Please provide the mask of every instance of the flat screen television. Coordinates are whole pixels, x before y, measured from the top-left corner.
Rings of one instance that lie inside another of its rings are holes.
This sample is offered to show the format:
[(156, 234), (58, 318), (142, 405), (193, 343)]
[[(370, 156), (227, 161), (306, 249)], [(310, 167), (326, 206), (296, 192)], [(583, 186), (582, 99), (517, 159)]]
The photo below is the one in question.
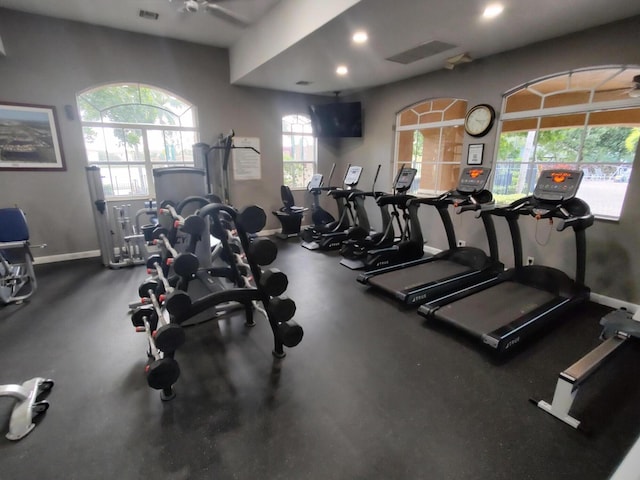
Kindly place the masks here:
[(314, 136), (321, 138), (362, 137), (362, 111), (361, 102), (347, 102), (343, 103), (331, 103), (315, 105), (310, 105), (309, 110)]

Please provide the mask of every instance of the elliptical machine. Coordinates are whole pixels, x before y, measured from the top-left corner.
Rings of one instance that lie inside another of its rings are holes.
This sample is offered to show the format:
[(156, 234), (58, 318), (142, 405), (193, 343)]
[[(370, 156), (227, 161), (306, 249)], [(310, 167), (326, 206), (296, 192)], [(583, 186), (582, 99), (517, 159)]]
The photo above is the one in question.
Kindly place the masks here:
[[(403, 222), (400, 221), (400, 214), (398, 210), (398, 204), (403, 208), (407, 207), (401, 202), (395, 203), (389, 200), (396, 196), (404, 196), (405, 192), (409, 190), (417, 172), (416, 169), (403, 167), (399, 171), (394, 181), (392, 195), (381, 192), (376, 192), (373, 186), (371, 192), (361, 192), (352, 194), (356, 208), (364, 209), (364, 205), (359, 205), (358, 199), (364, 200), (365, 197), (374, 197), (380, 209), (382, 221), (382, 231), (374, 233), (366, 232), (360, 228), (353, 229), (349, 234), (349, 239), (344, 242), (340, 252), (343, 257), (340, 264), (354, 270), (365, 268), (370, 251), (377, 250), (376, 259), (380, 257), (383, 251), (397, 243), (410, 240), (410, 224), (407, 213), (403, 210)], [(376, 268), (378, 264), (371, 265), (371, 258), (368, 268)], [(380, 168), (380, 164), (374, 180), (374, 187)], [(389, 199), (381, 203), (377, 201), (384, 197)], [(392, 210), (388, 211), (391, 205)]]
[(331, 186), (331, 182), (335, 169), (335, 162), (331, 169), (328, 181), (328, 186), (323, 187), (323, 174), (314, 174), (307, 188), (312, 197), (311, 215), (312, 221), (311, 229), (315, 226), (322, 226), (330, 223), (335, 222), (335, 218), (327, 211), (320, 206), (320, 196), (323, 191), (329, 191), (336, 188)]
[[(349, 196), (354, 192), (360, 178), (362, 167), (349, 165), (343, 181), (344, 189), (328, 188), (328, 192), (336, 201), (339, 214), (338, 220), (324, 225), (316, 225), (301, 232), (302, 246), (310, 250), (329, 250), (339, 248), (341, 244), (347, 237), (347, 231), (352, 227), (358, 225), (355, 214), (348, 200)], [(365, 222), (367, 230), (368, 232), (368, 222)]]
[[(315, 174), (309, 184), (308, 189), (313, 197), (312, 204), (312, 218), (313, 224), (304, 228), (300, 233), (300, 237), (304, 243), (311, 243), (318, 235), (340, 229), (340, 230), (348, 228), (348, 223), (345, 216), (344, 203), (338, 201), (337, 204), (339, 221), (337, 220), (328, 212), (321, 207), (319, 198), (323, 191), (329, 193), (339, 188), (336, 186), (331, 186), (331, 182), (335, 169), (335, 164), (333, 164), (330, 174), (329, 181), (327, 186), (323, 186), (323, 178), (321, 174)], [(345, 174), (344, 184), (350, 165), (349, 165)]]

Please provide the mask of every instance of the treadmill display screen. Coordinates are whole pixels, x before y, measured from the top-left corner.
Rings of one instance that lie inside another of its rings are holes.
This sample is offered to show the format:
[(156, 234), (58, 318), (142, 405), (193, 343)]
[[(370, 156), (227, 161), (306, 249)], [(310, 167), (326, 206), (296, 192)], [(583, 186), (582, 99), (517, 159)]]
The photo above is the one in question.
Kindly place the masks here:
[(533, 195), (536, 199), (550, 201), (564, 201), (569, 200), (575, 197), (581, 182), (583, 174), (582, 170), (546, 170), (541, 173), (535, 188)]
[(417, 171), (415, 168), (402, 168), (398, 174), (395, 184), (395, 190), (400, 191), (405, 191), (409, 189), (416, 175)]
[(552, 180), (556, 183), (563, 183), (569, 176), (570, 178), (570, 173), (566, 172), (552, 172), (551, 175)]
[(468, 193), (476, 193), (484, 189), (488, 179), (490, 171), (490, 169), (482, 167), (467, 167), (462, 172), (459, 181), (457, 189), (459, 192)]

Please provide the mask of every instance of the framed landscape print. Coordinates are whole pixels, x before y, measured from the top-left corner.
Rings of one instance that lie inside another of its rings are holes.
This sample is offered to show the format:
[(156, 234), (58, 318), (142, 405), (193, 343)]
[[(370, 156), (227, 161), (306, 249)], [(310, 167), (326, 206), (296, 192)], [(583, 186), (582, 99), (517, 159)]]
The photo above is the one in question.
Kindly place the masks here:
[(9, 103), (0, 101), (0, 170), (21, 170), (42, 171), (65, 170), (65, 164), (59, 136), (55, 107), (49, 106)]

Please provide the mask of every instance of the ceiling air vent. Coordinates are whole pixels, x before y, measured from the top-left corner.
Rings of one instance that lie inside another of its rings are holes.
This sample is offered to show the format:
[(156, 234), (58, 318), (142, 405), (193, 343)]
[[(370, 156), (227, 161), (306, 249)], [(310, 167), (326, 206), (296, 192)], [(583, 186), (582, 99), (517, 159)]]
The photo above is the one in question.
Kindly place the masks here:
[(455, 45), (435, 40), (417, 46), (410, 49), (387, 58), (386, 60), (406, 65), (443, 52), (457, 47)]
[(313, 83), (311, 81), (301, 80), (294, 83), (297, 85), (303, 86), (307, 86)]
[(158, 20), (159, 16), (159, 14), (155, 12), (148, 11), (140, 9), (139, 12), (139, 16), (145, 19), (154, 20)]

